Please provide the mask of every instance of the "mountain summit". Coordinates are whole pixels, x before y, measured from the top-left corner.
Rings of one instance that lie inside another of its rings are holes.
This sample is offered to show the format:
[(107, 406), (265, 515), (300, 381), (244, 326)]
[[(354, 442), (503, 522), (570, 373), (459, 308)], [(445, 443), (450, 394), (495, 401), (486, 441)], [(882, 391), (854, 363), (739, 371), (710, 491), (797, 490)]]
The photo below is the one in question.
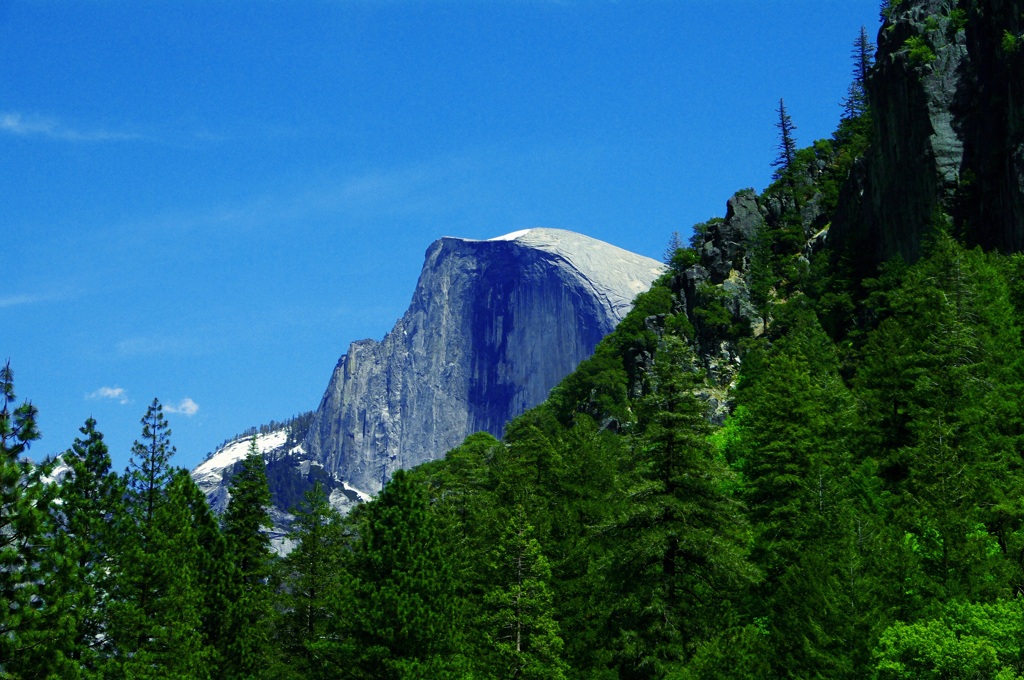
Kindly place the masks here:
[(597, 344), (628, 312), (636, 295), (646, 290), (663, 269), (659, 262), (570, 231), (537, 228), (482, 241), (445, 237), (430, 245), (425, 261), (410, 307), (383, 341), (365, 340), (355, 342), (338, 362), (305, 440), (305, 450), (336, 477), (365, 492), (377, 493), (394, 471), (439, 458), (474, 431), (486, 431), (499, 437), (507, 421), (544, 400), (551, 388), (593, 352)]
[[(382, 340), (356, 340), (337, 363), (319, 407), (315, 411), (304, 436), (295, 426), (274, 436), (262, 435), (258, 445), (265, 458), (276, 509), (286, 513), (317, 480), (326, 486), (336, 507), (345, 507), (375, 495), (394, 472), (442, 457), (472, 432), (485, 431), (500, 437), (506, 422), (543, 401), (554, 386), (584, 360), (630, 310), (635, 296), (646, 290), (664, 270), (662, 263), (580, 234), (558, 229), (534, 228), (486, 240), (444, 237), (430, 245), (409, 309)], [(241, 440), (224, 446), (192, 473), (216, 510), (226, 508), (228, 481), (247, 443)], [(279, 529), (288, 524), (287, 515), (274, 515)]]

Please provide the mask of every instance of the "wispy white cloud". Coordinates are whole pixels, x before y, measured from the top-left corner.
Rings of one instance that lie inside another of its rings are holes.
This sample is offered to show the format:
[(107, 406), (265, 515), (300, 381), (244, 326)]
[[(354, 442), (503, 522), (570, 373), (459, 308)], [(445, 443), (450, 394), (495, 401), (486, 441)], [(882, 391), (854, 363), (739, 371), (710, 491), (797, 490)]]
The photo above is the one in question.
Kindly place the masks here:
[(12, 295), (14, 296), (0, 297), (0, 308), (4, 308), (17, 306), (36, 303), (42, 300), (39, 296), (27, 295)]
[(181, 414), (190, 417), (194, 416), (200, 409), (199, 405), (190, 398), (186, 397), (180, 401), (177, 405), (165, 405), (164, 410), (169, 413), (176, 414)]
[(122, 405), (126, 405), (132, 402), (127, 395), (126, 391), (122, 388), (118, 387), (108, 387), (104, 386), (85, 396), (89, 399), (105, 399), (116, 400)]
[(0, 132), (21, 137), (42, 137), (54, 140), (80, 142), (128, 141), (143, 139), (142, 135), (131, 132), (98, 128), (90, 129), (81, 129), (69, 126), (56, 119), (27, 115), (15, 112), (2, 112), (0, 116)]
[(43, 293), (21, 294), (13, 294), (4, 296), (0, 296), (0, 309), (26, 305), (31, 305), (58, 301), (74, 297), (76, 293), (70, 290), (60, 290)]
[(119, 341), (116, 346), (117, 352), (125, 356), (177, 355), (185, 354), (190, 349), (190, 344), (186, 339), (164, 336), (136, 336)]

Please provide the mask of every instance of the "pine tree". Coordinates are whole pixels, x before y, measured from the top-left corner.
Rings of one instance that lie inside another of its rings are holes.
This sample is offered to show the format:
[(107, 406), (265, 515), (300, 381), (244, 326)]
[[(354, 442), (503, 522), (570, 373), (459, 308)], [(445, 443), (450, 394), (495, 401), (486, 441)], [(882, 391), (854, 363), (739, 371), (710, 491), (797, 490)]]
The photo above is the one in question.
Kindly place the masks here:
[(254, 434), (248, 454), (241, 463), (241, 469), (232, 477), (230, 501), (224, 517), (224, 531), (230, 557), (234, 566), (230, 596), (231, 644), (228, 652), (226, 677), (254, 678), (267, 666), (273, 598), (271, 579), (273, 560), (269, 537), (265, 530), (273, 527), (268, 511), (271, 500), (265, 469), (265, 464)]
[(853, 478), (849, 458), (847, 426), (852, 418), (852, 402), (840, 378), (833, 346), (819, 326), (805, 299), (797, 298), (776, 309), (779, 315), (770, 347), (751, 352), (745, 358), (737, 408), (740, 422), (729, 454), (743, 473), (743, 492), (754, 533), (752, 559), (764, 577), (755, 589), (751, 617), (760, 622), (772, 651), (770, 663), (779, 677), (841, 677), (851, 672), (851, 629), (861, 615), (853, 603), (862, 568), (851, 539), (855, 522), (849, 496)]
[(484, 596), (486, 637), (496, 653), (494, 677), (518, 678), (534, 680), (563, 680), (567, 669), (562, 657), (563, 644), (558, 625), (553, 616), (552, 594), (550, 588), (551, 570), (522, 507), (517, 506), (492, 556), (492, 587)]
[(1012, 500), (1022, 493), (1018, 450), (1024, 428), (1018, 394), (1022, 386), (1020, 331), (1004, 274), (979, 250), (966, 250), (945, 233), (939, 233), (923, 258), (906, 272), (902, 284), (889, 294), (890, 315), (869, 336), (857, 382), (868, 428), (863, 440), (867, 455), (877, 455), (890, 506), (889, 523), (903, 533), (893, 539), (899, 553), (889, 563), (914, 567), (904, 578), (913, 579), (915, 586), (891, 590), (890, 608), (903, 619), (929, 613), (937, 601), (952, 598), (987, 599), (1002, 595), (1020, 578), (1019, 535), (1024, 519)]
[(359, 654), (356, 665), (364, 678), (449, 678), (456, 629), (453, 585), (446, 555), (441, 553), (435, 520), (428, 506), (426, 490), (403, 470), (398, 470), (374, 503), (367, 507), (359, 527), (361, 541), (356, 545), (355, 564), (354, 642)]
[(163, 410), (158, 398), (154, 400), (141, 420), (143, 441), (135, 441), (132, 448), (132, 456), (126, 476), (128, 494), (140, 525), (145, 527), (151, 523), (158, 507), (163, 500), (163, 493), (169, 483), (173, 473), (169, 460), (176, 451), (170, 443), (171, 431), (163, 414)]
[(738, 503), (729, 495), (729, 472), (717, 458), (708, 439), (709, 429), (704, 404), (694, 393), (700, 386), (699, 377), (691, 371), (692, 354), (680, 339), (667, 335), (657, 353), (648, 389), (650, 394), (641, 401), (638, 414), (640, 431), (635, 439), (636, 472), (627, 483), (628, 504), (610, 534), (609, 577), (618, 595), (610, 622), (614, 629), (620, 678), (664, 677), (680, 669), (697, 644), (713, 635), (723, 623), (722, 613), (728, 610), (731, 595), (744, 586), (755, 576), (745, 561), (746, 526)]
[(209, 516), (205, 501), (186, 471), (173, 468), (169, 462), (174, 449), (169, 440), (170, 432), (158, 400), (154, 401), (141, 421), (144, 442), (136, 442), (126, 479), (125, 503), (123, 511), (116, 522), (118, 535), (112, 579), (111, 621), (109, 631), (117, 652), (110, 673), (122, 676), (145, 678), (175, 677), (205, 678), (212, 655), (207, 643), (209, 627), (204, 619), (204, 608), (207, 601), (201, 569), (204, 565), (200, 540)]
[(167, 488), (173, 475), (169, 460), (174, 451), (170, 443), (170, 431), (158, 400), (154, 400), (141, 420), (143, 441), (134, 441), (128, 468), (125, 473), (125, 492), (123, 510), (117, 518), (116, 570), (112, 633), (123, 654), (133, 654), (145, 648), (157, 634), (150, 629), (156, 603), (166, 584), (157, 582), (156, 573), (160, 557), (156, 540), (157, 532), (156, 515), (167, 501)]
[(673, 231), (665, 250), (663, 258), (664, 265), (671, 266), (678, 251), (686, 246), (679, 232), (677, 231)]
[(192, 555), (190, 562), (196, 574), (194, 588), (199, 617), (198, 631), (201, 636), (202, 655), (207, 666), (219, 672), (225, 668), (231, 645), (234, 641), (230, 625), (230, 608), (231, 578), (234, 568), (228, 550), (227, 543), (221, 531), (219, 519), (210, 508), (204, 495), (186, 471), (178, 470), (175, 474), (175, 481), (183, 513), (189, 518), (191, 529), (186, 535), (187, 541), (182, 544)]
[(113, 539), (110, 527), (122, 494), (121, 482), (112, 470), (111, 459), (102, 434), (96, 430), (96, 421), (89, 417), (80, 431), (82, 435), (61, 458), (70, 469), (59, 486), (60, 510), (55, 513), (58, 525), (56, 550), (65, 557), (65, 568), (58, 574), (61, 590), (76, 595), (74, 647), (72, 657), (85, 673), (97, 672), (111, 653), (108, 636), (104, 632), (107, 622), (106, 605), (109, 599), (110, 548)]
[(853, 74), (853, 80), (849, 88), (848, 94), (843, 103), (844, 108), (843, 119), (850, 120), (859, 118), (869, 112), (869, 101), (867, 85), (870, 68), (873, 64), (873, 56), (875, 47), (869, 39), (866, 27), (862, 26), (853, 48), (852, 54), (854, 63)]
[(36, 425), (37, 409), (28, 401), (15, 407), (13, 372), (8, 361), (0, 371), (0, 604), (0, 677), (21, 677), (24, 673), (45, 675), (62, 672), (61, 657), (67, 652), (70, 636), (68, 610), (72, 602), (60, 599), (60, 593), (46, 587), (61, 559), (52, 549), (52, 525), (48, 509), (53, 489), (42, 481), (41, 476), (50, 466), (37, 467), (21, 457), (40, 436)]
[(286, 672), (303, 679), (332, 678), (345, 671), (354, 653), (348, 638), (344, 635), (346, 612), (351, 611), (347, 590), (348, 580), (343, 557), (349, 542), (340, 515), (330, 504), (321, 484), (317, 482), (312, 490), (306, 493), (302, 504), (297, 511), (290, 538), (295, 542), (295, 547), (283, 561), (283, 614), (278, 627), (276, 644), (281, 645), (283, 654), (281, 674)]
[(202, 514), (205, 510), (205, 501), (186, 470), (175, 469), (167, 486), (165, 502), (157, 506), (151, 536), (152, 554), (150, 558), (152, 582), (150, 607), (146, 614), (150, 637), (135, 656), (124, 666), (129, 673), (144, 677), (164, 678), (168, 677), (199, 680), (210, 677), (210, 651), (204, 645), (203, 617), (204, 597), (202, 568), (203, 558), (199, 541)]
[(778, 119), (776, 127), (779, 131), (778, 155), (771, 165), (777, 169), (773, 172), (773, 180), (778, 180), (789, 175), (795, 161), (797, 149), (796, 141), (792, 133), (797, 129), (785, 107), (784, 100), (780, 98), (777, 111)]

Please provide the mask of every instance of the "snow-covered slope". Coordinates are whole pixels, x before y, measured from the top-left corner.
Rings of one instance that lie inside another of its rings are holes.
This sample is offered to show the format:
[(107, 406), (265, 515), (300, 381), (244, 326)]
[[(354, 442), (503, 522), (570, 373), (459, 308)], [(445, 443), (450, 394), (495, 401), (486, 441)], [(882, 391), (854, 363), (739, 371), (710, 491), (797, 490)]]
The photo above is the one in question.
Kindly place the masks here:
[[(353, 505), (371, 500), (370, 495), (352, 488), (341, 480), (326, 473), (321, 463), (310, 459), (302, 445), (289, 445), (290, 425), (256, 435), (257, 447), (264, 460), (272, 498), (270, 513), (273, 526), (269, 533), (274, 549), (281, 554), (286, 554), (294, 547), (288, 535), (295, 518), (293, 512), (300, 503), (304, 494), (320, 481), (333, 507), (346, 514)], [(219, 514), (225, 513), (230, 499), (231, 478), (250, 449), (252, 436), (244, 436), (229, 442), (218, 449), (191, 472), (193, 479), (206, 497), (212, 509)], [(301, 433), (296, 433), (296, 438), (301, 438)]]
[[(231, 496), (225, 478), (230, 475), (234, 467), (248, 454), (251, 444), (252, 436), (237, 439), (221, 447), (191, 472), (194, 481), (207, 497), (212, 509), (219, 513), (223, 513)], [(283, 446), (287, 440), (288, 433), (286, 428), (268, 433), (255, 435), (258, 451), (265, 456), (269, 453)]]

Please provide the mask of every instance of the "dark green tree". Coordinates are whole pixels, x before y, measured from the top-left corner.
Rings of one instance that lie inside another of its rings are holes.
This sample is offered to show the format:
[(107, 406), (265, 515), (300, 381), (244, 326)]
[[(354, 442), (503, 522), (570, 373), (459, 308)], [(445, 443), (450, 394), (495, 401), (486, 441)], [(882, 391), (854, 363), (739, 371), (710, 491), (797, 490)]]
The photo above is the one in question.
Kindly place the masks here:
[(453, 584), (447, 556), (441, 552), (436, 523), (429, 507), (426, 488), (405, 471), (399, 470), (374, 502), (367, 507), (358, 526), (360, 538), (354, 558), (355, 573), (353, 618), (355, 647), (358, 651), (355, 667), (363, 678), (442, 678), (451, 676), (456, 630)]
[(184, 550), (191, 551), (191, 563), (196, 575), (194, 588), (197, 593), (196, 605), (199, 615), (199, 630), (204, 659), (210, 668), (219, 671), (226, 668), (234, 638), (231, 628), (231, 591), (234, 568), (226, 541), (220, 527), (220, 518), (213, 513), (203, 493), (185, 471), (177, 470), (174, 478), (182, 507), (182, 512), (190, 519), (192, 530), (181, 538)]
[(108, 673), (121, 677), (157, 678), (169, 677), (202, 678), (207, 676), (212, 655), (206, 644), (206, 634), (200, 538), (203, 527), (205, 502), (187, 471), (172, 468), (169, 461), (174, 449), (170, 442), (170, 431), (158, 400), (154, 401), (141, 421), (143, 441), (135, 443), (126, 479), (124, 510), (116, 521), (118, 535), (112, 579), (109, 635), (118, 652)]
[(843, 117), (844, 121), (862, 117), (869, 112), (868, 80), (870, 68), (873, 64), (875, 47), (870, 40), (866, 27), (861, 25), (860, 33), (854, 43), (852, 54), (854, 64), (853, 73), (853, 80), (849, 88), (848, 94), (843, 103)]
[(169, 461), (176, 451), (170, 442), (171, 430), (163, 414), (163, 409), (158, 399), (154, 399), (141, 420), (142, 428), (142, 441), (136, 440), (133, 445), (129, 467), (125, 475), (127, 483), (127, 492), (133, 513), (143, 530), (151, 523), (158, 507), (164, 501), (164, 492), (174, 474)]
[(281, 606), (283, 610), (276, 632), (276, 644), (282, 648), (281, 666), (277, 676), (304, 678), (333, 678), (346, 672), (355, 653), (349, 637), (345, 635), (347, 612), (351, 612), (351, 603), (347, 601), (349, 581), (345, 557), (350, 541), (339, 513), (331, 505), (319, 481), (306, 495), (297, 513), (289, 538), (295, 542), (295, 547), (282, 561), (283, 584)]
[(779, 307), (772, 345), (758, 349), (745, 356), (736, 416), (739, 421), (728, 454), (743, 474), (743, 495), (754, 532), (752, 559), (764, 578), (754, 589), (751, 616), (765, 633), (772, 651), (769, 662), (778, 677), (843, 677), (852, 673), (851, 644), (852, 630), (861, 615), (854, 599), (864, 569), (852, 538), (857, 519), (849, 495), (853, 480), (849, 451), (849, 426), (853, 413), (852, 402), (839, 375), (834, 348), (818, 324), (806, 299), (797, 298)]
[(779, 142), (777, 147), (778, 155), (771, 165), (777, 169), (773, 173), (773, 180), (778, 180), (789, 175), (797, 154), (796, 140), (793, 134), (796, 129), (781, 97), (777, 110), (778, 120), (775, 125), (779, 132)]
[(754, 573), (745, 560), (748, 531), (740, 506), (730, 493), (730, 474), (707, 438), (710, 432), (705, 403), (694, 393), (701, 388), (700, 376), (693, 371), (693, 354), (677, 337), (665, 336), (657, 353), (647, 389), (649, 394), (640, 401), (638, 419), (639, 431), (634, 440), (635, 470), (625, 483), (629, 501), (609, 535), (608, 577), (617, 596), (611, 615), (619, 678), (661, 678), (679, 672), (699, 642), (709, 639), (724, 626), (733, 596), (753, 579)]
[(255, 678), (266, 668), (270, 645), (273, 596), (271, 580), (274, 556), (266, 530), (273, 526), (268, 510), (271, 500), (264, 462), (254, 435), (251, 441), (249, 451), (231, 481), (231, 496), (224, 518), (224, 530), (229, 556), (233, 564), (230, 593), (230, 645), (225, 660), (225, 677)]
[(495, 654), (492, 676), (536, 680), (563, 680), (567, 669), (562, 657), (563, 644), (558, 625), (553, 616), (552, 592), (549, 585), (551, 570), (522, 508), (518, 506), (509, 519), (499, 542), (492, 554), (490, 588), (483, 597), (485, 634)]
[(75, 595), (75, 632), (71, 657), (85, 673), (98, 672), (111, 654), (109, 639), (105, 632), (107, 621), (106, 606), (110, 597), (111, 545), (114, 538), (109, 531), (123, 492), (118, 476), (113, 472), (110, 455), (93, 418), (89, 418), (80, 430), (81, 435), (62, 456), (62, 461), (69, 468), (59, 487), (60, 508), (54, 513), (57, 521), (56, 549), (65, 558), (64, 568), (55, 575), (63, 592)]
[(62, 662), (67, 652), (73, 629), (69, 611), (74, 602), (47, 585), (62, 558), (53, 552), (53, 526), (48, 508), (53, 495), (52, 485), (45, 484), (41, 477), (52, 465), (35, 466), (22, 456), (40, 435), (36, 425), (37, 409), (28, 401), (15, 407), (13, 372), (8, 361), (0, 370), (0, 604), (0, 676), (9, 677), (66, 672)]
[(966, 250), (944, 233), (938, 233), (923, 259), (906, 271), (900, 286), (888, 294), (888, 315), (868, 337), (857, 383), (866, 426), (862, 453), (876, 458), (890, 499), (888, 524), (903, 533), (894, 537), (895, 555), (889, 564), (914, 566), (904, 577), (914, 584), (890, 591), (893, 615), (904, 620), (933, 613), (936, 605), (950, 598), (983, 599), (1007, 595), (1021, 577), (1019, 557), (1021, 514), (1013, 500), (1021, 495), (1020, 452), (1022, 416), (1018, 395), (1022, 383), (1020, 333), (1005, 274), (981, 250)]

